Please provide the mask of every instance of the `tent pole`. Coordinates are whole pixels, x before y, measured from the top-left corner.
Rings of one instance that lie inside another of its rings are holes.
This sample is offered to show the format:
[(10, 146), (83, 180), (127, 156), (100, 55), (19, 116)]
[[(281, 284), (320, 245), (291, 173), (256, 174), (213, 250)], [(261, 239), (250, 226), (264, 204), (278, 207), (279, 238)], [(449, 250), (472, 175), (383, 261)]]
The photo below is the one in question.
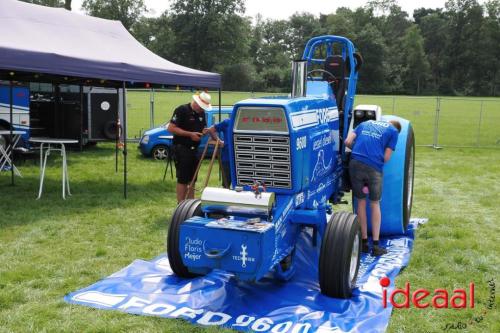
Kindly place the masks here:
[[(221, 89), (219, 86), (218, 91), (219, 105), (218, 114), (218, 118), (219, 124), (221, 121), (221, 104), (222, 106), (221, 97)], [(221, 167), (221, 157), (222, 151), (220, 151), (219, 153), (218, 151), (219, 163), (219, 180), (221, 180), (223, 176), (223, 171)], [(228, 139), (224, 137), (224, 141)]]
[(219, 122), (221, 122), (221, 104), (222, 106), (221, 97), (221, 88), (218, 89), (219, 103)]
[(13, 137), (13, 88), (13, 84), (12, 80), (9, 81), (9, 85), (10, 115), (10, 139), (9, 137), (11, 147), (9, 152), (6, 154), (10, 155), (8, 154), (10, 153), (11, 163), (11, 185), (14, 185), (14, 149), (13, 142), (14, 144)]
[(124, 167), (124, 198), (127, 199), (127, 130), (126, 113), (127, 109), (126, 104), (126, 84), (124, 80), (123, 83), (123, 106), (122, 104), (123, 116), (122, 114), (123, 120), (122, 125), (123, 129), (122, 134), (123, 132), (124, 147), (123, 145)]
[[(120, 110), (118, 106), (117, 108), (116, 121), (116, 127), (115, 146), (115, 173), (119, 172), (118, 171), (118, 160), (119, 154), (118, 149), (120, 133)], [(120, 99), (119, 92), (119, 88), (116, 88), (116, 91), (118, 100)]]
[(150, 128), (154, 128), (154, 108), (155, 100), (154, 102), (155, 96), (155, 92), (154, 88), (150, 88)]
[(80, 98), (80, 141), (80, 152), (84, 151), (83, 150), (83, 105), (84, 107), (83, 98), (83, 86), (81, 83), (79, 88)]

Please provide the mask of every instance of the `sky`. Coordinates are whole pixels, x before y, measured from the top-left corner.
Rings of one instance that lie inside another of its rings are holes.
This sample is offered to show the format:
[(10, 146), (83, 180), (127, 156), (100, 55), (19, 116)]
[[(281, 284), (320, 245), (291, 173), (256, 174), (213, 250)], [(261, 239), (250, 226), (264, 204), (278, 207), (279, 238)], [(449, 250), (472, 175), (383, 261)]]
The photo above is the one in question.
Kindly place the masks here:
[[(364, 6), (367, 2), (366, 0), (351, 0), (345, 1), (323, 0), (246, 0), (246, 15), (254, 17), (260, 13), (264, 18), (279, 19), (285, 19), (297, 12), (308, 12), (317, 16), (321, 13), (332, 13), (339, 7), (344, 7), (355, 8)], [(398, 4), (412, 17), (413, 10), (420, 7), (431, 8), (435, 8), (444, 7), (445, 0), (420, 0), (416, 1), (404, 0), (397, 0)], [(150, 16), (159, 16), (164, 10), (168, 8), (171, 1), (167, 0), (145, 0), (146, 5), (151, 11)], [(81, 4), (84, 0), (72, 0), (72, 6), (74, 11), (80, 11)], [(484, 0), (478, 1), (483, 4)]]

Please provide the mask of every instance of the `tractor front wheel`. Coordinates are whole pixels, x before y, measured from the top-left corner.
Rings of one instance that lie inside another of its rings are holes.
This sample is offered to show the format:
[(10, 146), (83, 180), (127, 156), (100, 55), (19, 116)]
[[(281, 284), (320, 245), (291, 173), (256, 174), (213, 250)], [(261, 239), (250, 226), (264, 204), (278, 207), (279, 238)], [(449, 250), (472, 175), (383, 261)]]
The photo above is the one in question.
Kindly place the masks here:
[(361, 250), (361, 229), (356, 215), (346, 212), (339, 212), (333, 214), (328, 224), (322, 240), (319, 264), (319, 280), (321, 292), (327, 296), (338, 298), (349, 298), (355, 285), (358, 273)]
[(185, 278), (191, 278), (196, 276), (196, 274), (190, 273), (187, 268), (183, 263), (179, 248), (179, 237), (181, 224), (185, 221), (194, 216), (203, 216), (201, 208), (201, 201), (198, 199), (189, 199), (181, 202), (176, 208), (173, 214), (169, 227), (167, 239), (167, 253), (170, 265), (174, 273), (179, 276)]

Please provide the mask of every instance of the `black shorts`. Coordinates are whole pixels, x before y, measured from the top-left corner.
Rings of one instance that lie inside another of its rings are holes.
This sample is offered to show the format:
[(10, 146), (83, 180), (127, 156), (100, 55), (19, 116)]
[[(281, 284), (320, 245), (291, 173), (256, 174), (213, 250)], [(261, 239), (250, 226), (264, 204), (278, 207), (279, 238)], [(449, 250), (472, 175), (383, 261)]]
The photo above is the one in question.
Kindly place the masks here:
[(188, 185), (191, 181), (196, 171), (197, 166), (199, 162), (198, 153), (197, 147), (193, 146), (191, 147), (183, 145), (174, 145), (174, 151), (176, 172), (177, 182), (180, 184)]
[(359, 161), (351, 159), (349, 166), (349, 170), (352, 190), (355, 198), (360, 199), (365, 199), (366, 195), (363, 191), (363, 187), (367, 186), (369, 190), (369, 199), (372, 201), (378, 201), (381, 199), (382, 189), (382, 173), (374, 168)]

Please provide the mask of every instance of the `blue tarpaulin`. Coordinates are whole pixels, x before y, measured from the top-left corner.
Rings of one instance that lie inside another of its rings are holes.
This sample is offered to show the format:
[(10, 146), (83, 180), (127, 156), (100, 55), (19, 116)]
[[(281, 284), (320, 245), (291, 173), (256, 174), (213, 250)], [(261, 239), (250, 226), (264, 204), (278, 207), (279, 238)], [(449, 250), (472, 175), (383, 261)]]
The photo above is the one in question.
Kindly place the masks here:
[(321, 294), (318, 281), (318, 265), (319, 247), (313, 247), (310, 234), (303, 233), (296, 248), (297, 272), (289, 282), (280, 282), (268, 277), (257, 283), (241, 283), (224, 271), (216, 270), (206, 276), (192, 279), (182, 279), (173, 275), (166, 255), (162, 255), (150, 261), (138, 260), (116, 273), (88, 287), (65, 296), (66, 302), (89, 306), (101, 309), (119, 310), (133, 314), (159, 316), (167, 318), (182, 318), (199, 325), (220, 326), (243, 331), (282, 333), (343, 332), (382, 332), (386, 330), (391, 314), (392, 308), (389, 301), (385, 309), (382, 303), (382, 288), (379, 281), (381, 277), (388, 277), (392, 282), (387, 289), (389, 294), (394, 288), (394, 279), (400, 271), (409, 261), (414, 238), (414, 231), (421, 219), (413, 219), (405, 235), (385, 238), (380, 243), (388, 248), (388, 253), (378, 258), (363, 253), (357, 285), (351, 299), (346, 300), (330, 298)]

